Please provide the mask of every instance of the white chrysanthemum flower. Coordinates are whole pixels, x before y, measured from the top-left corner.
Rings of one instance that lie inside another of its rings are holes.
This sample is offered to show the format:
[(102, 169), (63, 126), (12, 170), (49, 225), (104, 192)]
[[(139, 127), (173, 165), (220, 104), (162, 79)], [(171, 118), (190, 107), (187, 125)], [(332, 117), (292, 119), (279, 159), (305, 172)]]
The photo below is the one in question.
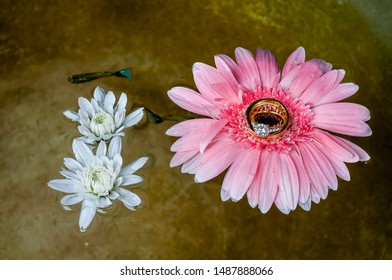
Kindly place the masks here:
[(121, 137), (115, 136), (110, 142), (108, 148), (104, 141), (99, 142), (95, 156), (90, 148), (82, 141), (75, 139), (72, 145), (76, 160), (71, 158), (65, 158), (64, 163), (68, 170), (63, 169), (59, 172), (66, 178), (52, 180), (48, 183), (49, 187), (62, 192), (69, 193), (61, 199), (61, 204), (65, 207), (81, 202), (82, 204), (79, 222), (80, 230), (85, 231), (95, 216), (96, 211), (100, 211), (112, 204), (112, 200), (119, 199), (129, 210), (135, 210), (134, 207), (140, 205), (141, 200), (135, 193), (120, 187), (142, 182), (143, 178), (133, 173), (139, 169), (145, 164), (148, 159), (147, 157), (142, 157), (122, 169), (122, 161), (121, 152), (122, 142)]
[(83, 97), (79, 97), (78, 102), (80, 108), (78, 113), (67, 109), (63, 114), (68, 118), (81, 124), (78, 127), (79, 131), (83, 136), (79, 138), (82, 141), (89, 144), (95, 144), (103, 140), (107, 141), (108, 140), (115, 136), (124, 136), (123, 129), (137, 124), (143, 118), (143, 108), (139, 108), (127, 116), (125, 116), (126, 112), (127, 97), (126, 93), (122, 93), (115, 107), (115, 104), (116, 99), (112, 91), (105, 93), (103, 89), (97, 86), (94, 91), (94, 97), (89, 101)]

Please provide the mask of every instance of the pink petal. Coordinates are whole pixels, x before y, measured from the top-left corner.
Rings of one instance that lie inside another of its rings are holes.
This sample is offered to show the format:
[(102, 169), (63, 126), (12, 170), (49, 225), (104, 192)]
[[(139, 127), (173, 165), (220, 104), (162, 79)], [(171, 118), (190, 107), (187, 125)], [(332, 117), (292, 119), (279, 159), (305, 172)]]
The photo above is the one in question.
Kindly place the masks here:
[(310, 106), (314, 106), (319, 101), (326, 95), (336, 86), (336, 81), (343, 75), (337, 70), (332, 70), (323, 75), (317, 79), (302, 93), (301, 97), (301, 101), (305, 104), (309, 104)]
[(368, 109), (362, 105), (353, 103), (343, 102), (339, 102), (337, 103), (330, 103), (321, 105), (313, 108), (312, 110), (315, 115), (314, 119), (320, 119), (329, 120), (333, 119), (339, 121), (344, 121), (348, 120), (357, 121), (368, 121), (370, 118), (370, 113)]
[(209, 100), (213, 104), (219, 106), (219, 103), (223, 101), (239, 102), (237, 95), (237, 87), (233, 88), (225, 79), (219, 72), (218, 70), (206, 64), (202, 63), (195, 63), (193, 66), (193, 73), (195, 82), (197, 87), (205, 99)]
[(170, 136), (175, 136), (180, 137), (192, 131), (211, 127), (216, 121), (213, 119), (202, 118), (198, 118), (196, 119), (192, 119), (180, 122), (180, 123), (174, 125), (166, 131), (166, 134)]
[(338, 159), (333, 157), (329, 157), (326, 153), (326, 151), (323, 151), (326, 156), (329, 160), (337, 176), (346, 181), (350, 181), (350, 174), (348, 169), (345, 163), (342, 161)]
[(295, 166), (290, 156), (284, 153), (280, 153), (277, 158), (276, 169), (276, 175), (278, 179), (279, 190), (279, 194), (283, 203), (284, 207), (294, 211), (298, 202), (299, 192), (299, 180), (297, 171)]
[(328, 185), (337, 185), (337, 180), (333, 169), (328, 160), (319, 149), (313, 147), (312, 143), (301, 143), (298, 147), (300, 151), (305, 170), (307, 174), (312, 186), (321, 198), (326, 198), (328, 191)]
[(283, 68), (282, 73), (282, 78), (283, 78), (293, 69), (297, 66), (305, 62), (305, 49), (301, 46), (302, 47), (298, 47), (288, 58)]
[(201, 129), (193, 131), (183, 136), (173, 143), (173, 144), (170, 149), (173, 152), (183, 151), (187, 151), (195, 149), (199, 149), (201, 140), (203, 137), (206, 131), (208, 131), (208, 128), (203, 128), (205, 129)]
[[(302, 93), (302, 92), (306, 90), (313, 81), (318, 78), (323, 74), (322, 70), (322, 66), (316, 58), (312, 60), (308, 61), (299, 66), (299, 71), (293, 71), (283, 78), (279, 85), (282, 89), (289, 92), (291, 96), (295, 97), (299, 97)], [(296, 73), (296, 75), (293, 74)]]
[(261, 151), (260, 154), (258, 164), (257, 162), (258, 167), (256, 170), (256, 172), (252, 182), (251, 183), (247, 192), (247, 196), (248, 200), (249, 203), (252, 208), (256, 207), (259, 201), (259, 190), (262, 188), (261, 183), (261, 176), (263, 172), (264, 167), (263, 166), (266, 158), (268, 154), (268, 151)]
[(331, 135), (327, 132), (322, 131), (318, 129), (314, 129), (313, 135), (314, 135), (316, 141), (329, 153), (334, 156), (341, 161), (348, 162), (357, 162), (359, 158), (357, 154), (349, 147), (340, 141), (334, 136)]
[(254, 58), (251, 52), (243, 48), (239, 47), (235, 49), (235, 54), (236, 60), (241, 69), (246, 79), (245, 84), (242, 84), (248, 87), (248, 89), (254, 90), (258, 87), (260, 86), (260, 77), (258, 68)]
[[(311, 190), (310, 194), (311, 200), (312, 201), (317, 204), (319, 203), (321, 198), (319, 193), (318, 193), (313, 185), (311, 185)], [(325, 198), (326, 197), (322, 198), (325, 199)]]
[(321, 59), (314, 59), (317, 60), (320, 66), (320, 68), (323, 74), (324, 74), (332, 70), (332, 64), (329, 63)]
[(370, 119), (370, 114), (369, 110), (365, 107), (361, 105), (352, 103), (340, 102), (338, 103), (330, 103), (321, 105), (316, 107), (312, 109), (314, 113), (314, 117), (313, 122), (314, 126), (324, 129), (343, 134), (354, 136), (370, 136), (372, 132), (369, 126), (365, 123), (363, 121)]
[(271, 207), (275, 199), (278, 187), (276, 172), (276, 166), (277, 156), (276, 152), (268, 152), (262, 153), (262, 156), (266, 156), (266, 159), (263, 158), (263, 169), (260, 178), (259, 202), (259, 208), (262, 213), (266, 213)]
[(277, 63), (276, 59), (270, 50), (260, 48), (260, 49), (257, 50), (256, 57), (256, 62), (260, 75), (261, 86), (264, 87), (269, 88), (276, 87), (279, 81), (280, 74), (279, 71), (278, 63)]
[(217, 140), (210, 144), (207, 148), (202, 155), (201, 160), (201, 165), (198, 169), (195, 176), (195, 180), (198, 182), (204, 182), (209, 180), (217, 176), (230, 166), (242, 149), (239, 144), (226, 137)]
[(336, 190), (338, 183), (337, 178), (332, 165), (331, 164), (328, 158), (324, 155), (323, 150), (324, 149), (320, 149), (320, 147), (315, 144), (312, 143), (310, 146), (313, 154), (317, 161), (317, 163), (320, 167), (320, 170), (324, 173), (325, 177), (327, 180), (327, 186), (332, 189)]
[(311, 207), (311, 199), (309, 196), (309, 199), (305, 202), (299, 202), (300, 207), (306, 211), (310, 211)]
[(333, 103), (347, 98), (351, 96), (357, 92), (359, 88), (356, 84), (352, 83), (344, 83), (336, 86), (336, 88), (331, 91), (326, 95), (316, 104), (314, 105), (319, 105), (329, 103)]
[(230, 167), (223, 180), (222, 189), (228, 192), (233, 200), (237, 201), (241, 199), (248, 189), (255, 176), (258, 165), (260, 152), (256, 150), (252, 149), (248, 149), (243, 152), (239, 156), (233, 163)]
[(290, 155), (296, 169), (299, 181), (298, 183), (299, 185), (299, 199), (298, 197), (299, 202), (304, 203), (309, 199), (310, 195), (310, 182), (306, 172), (304, 168), (302, 160), (299, 154), (293, 148), (290, 152)]
[(223, 119), (216, 121), (205, 133), (200, 143), (200, 153), (203, 153), (205, 149), (210, 143), (213, 139), (226, 125), (229, 121), (229, 119)]
[(353, 150), (355, 151), (355, 152), (358, 156), (360, 161), (366, 161), (370, 160), (370, 156), (361, 148), (355, 144), (346, 139), (342, 138), (338, 136), (334, 136), (348, 146)]
[(219, 73), (226, 81), (231, 87), (233, 90), (233, 91), (237, 92), (238, 90), (238, 82), (234, 76), (230, 68), (226, 63), (224, 59), (223, 59), (221, 55), (216, 55), (214, 58), (216, 67)]
[(218, 103), (218, 106), (220, 106), (223, 99), (219, 93), (218, 93), (210, 87), (208, 81), (207, 83), (205, 76), (209, 74), (199, 68), (201, 63), (195, 63), (193, 67), (193, 73), (194, 81), (199, 91), (203, 97), (204, 98), (212, 104), (214, 104)]
[(345, 134), (345, 135), (361, 137), (371, 136), (372, 132), (370, 128), (366, 123), (362, 122), (352, 121), (348, 121), (344, 123), (336, 121), (328, 121), (326, 122), (318, 121), (313, 123), (313, 125), (319, 128), (327, 130), (341, 134)]
[(235, 79), (237, 84), (243, 84), (241, 85), (247, 86), (246, 83), (247, 79), (244, 75), (241, 68), (229, 57), (225, 55), (218, 55), (222, 65), (226, 65), (227, 68), (229, 68)]
[(181, 171), (183, 173), (195, 174), (201, 165), (201, 154), (198, 153), (192, 158), (183, 164)]
[(289, 90), (291, 85), (298, 74), (304, 66), (304, 64), (301, 64), (299, 65), (289, 72), (287, 74), (284, 78), (282, 75), (282, 78), (277, 87), (283, 91), (287, 91)]
[(175, 154), (171, 160), (170, 163), (170, 167), (174, 167), (180, 165), (194, 157), (199, 151), (198, 149), (194, 149), (192, 150), (184, 151), (180, 151), (176, 153)]
[(213, 118), (219, 116), (219, 110), (212, 104), (204, 98), (198, 93), (190, 89), (183, 87), (173, 87), (168, 93), (169, 98), (175, 103), (179, 106), (188, 111), (201, 115), (209, 116)]
[(221, 188), (221, 193), (220, 191), (221, 199), (222, 201), (226, 201), (230, 199), (230, 194)]
[(287, 198), (285, 196), (284, 192), (279, 188), (278, 188), (274, 202), (276, 206), (282, 213), (286, 214), (286, 215), (290, 213), (291, 209), (289, 207), (287, 202)]

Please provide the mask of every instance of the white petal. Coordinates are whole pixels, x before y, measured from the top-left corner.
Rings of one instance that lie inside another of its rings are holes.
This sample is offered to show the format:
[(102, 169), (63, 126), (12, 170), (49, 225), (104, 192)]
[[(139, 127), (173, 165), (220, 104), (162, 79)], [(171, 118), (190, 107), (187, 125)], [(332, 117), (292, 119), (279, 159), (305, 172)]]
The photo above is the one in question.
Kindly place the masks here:
[(101, 156), (105, 156), (107, 151), (106, 143), (104, 141), (100, 141), (100, 142), (97, 148), (96, 155), (100, 157)]
[(120, 126), (122, 127), (117, 128), (113, 134), (112, 135), (124, 136), (125, 134), (124, 132), (120, 132), (126, 127), (124, 126)]
[(141, 199), (137, 195), (130, 191), (122, 188), (116, 188), (116, 192), (120, 195), (118, 199), (122, 201), (125, 204), (127, 204), (131, 206), (136, 206), (140, 205), (141, 201)]
[(76, 140), (83, 142), (87, 144), (94, 145), (101, 139), (97, 137), (91, 137), (83, 136), (81, 137), (76, 138)]
[(141, 176), (135, 175), (129, 175), (127, 176), (123, 176), (122, 179), (123, 177), (122, 185), (124, 186), (128, 185), (135, 184), (139, 183), (143, 181), (143, 178)]
[(65, 179), (56, 179), (49, 182), (48, 181), (48, 186), (56, 190), (67, 193), (76, 193), (80, 190), (73, 180)]
[(94, 217), (96, 213), (96, 210), (97, 208), (95, 204), (89, 200), (84, 200), (82, 204), (80, 216), (79, 221), (79, 226), (81, 231), (85, 231), (90, 224)]
[(118, 187), (122, 185), (123, 179), (122, 177), (117, 177), (117, 178), (114, 183), (114, 188)]
[(118, 193), (115, 191), (111, 191), (109, 194), (109, 198), (112, 200), (114, 200), (118, 198), (120, 196), (119, 193)]
[[(125, 116), (125, 108), (124, 110), (118, 111), (115, 113), (115, 119), (114, 117), (115, 122), (115, 126), (117, 127), (121, 127), (122, 123), (123, 124)], [(124, 129), (124, 126), (123, 127)]]
[(63, 112), (64, 116), (73, 121), (79, 121), (80, 119), (79, 115), (75, 112), (70, 110), (67, 110)]
[(127, 95), (124, 93), (121, 94), (116, 107), (116, 112), (120, 112), (124, 110), (126, 106), (127, 102)]
[(111, 134), (106, 134), (101, 138), (105, 141), (107, 141), (111, 139), (114, 135), (110, 133)]
[(96, 99), (92, 99), (91, 102), (92, 105), (94, 110), (94, 113), (98, 113), (102, 111), (104, 111), (100, 108), (103, 107), (103, 103), (102, 102), (98, 102)]
[(116, 154), (113, 159), (113, 163), (114, 175), (115, 176), (117, 177), (121, 170), (122, 165), (123, 161), (121, 156), (120, 154)]
[(83, 167), (82, 166), (79, 162), (74, 159), (70, 158), (64, 158), (64, 164), (68, 169), (74, 171), (79, 170)]
[(90, 129), (88, 127), (81, 125), (79, 125), (78, 128), (79, 132), (83, 135), (89, 138), (95, 137), (95, 135), (91, 133)]
[(78, 181), (80, 181), (80, 179), (78, 175), (73, 172), (68, 170), (63, 169), (59, 171), (61, 172), (60, 173), (65, 177), (68, 179), (72, 179)]
[(88, 123), (90, 122), (90, 117), (86, 110), (85, 110), (81, 108), (80, 108), (78, 112), (80, 119), (83, 119), (87, 122), (85, 123), (89, 122)]
[(101, 88), (98, 86), (97, 86), (94, 91), (94, 96), (95, 100), (99, 103), (103, 103), (105, 96), (105, 91)]
[(113, 109), (115, 101), (115, 97), (113, 93), (114, 92), (109, 91), (105, 97), (104, 102), (104, 108), (106, 112), (112, 115), (113, 115)]
[(105, 156), (101, 156), (99, 159), (100, 161), (100, 165), (102, 165), (107, 168), (111, 169), (113, 168), (112, 161), (108, 159), (109, 158)]
[(144, 166), (148, 159), (148, 157), (142, 157), (128, 165), (121, 170), (120, 175), (120, 176), (133, 174), (133, 173), (139, 169)]
[(79, 97), (78, 102), (79, 105), (82, 110), (83, 111), (87, 112), (89, 116), (93, 116), (93, 107), (89, 101), (85, 98), (83, 97)]
[(87, 116), (86, 118), (87, 113), (84, 114), (83, 113), (80, 117), (80, 120), (79, 121), (81, 125), (87, 128), (90, 128), (90, 121), (91, 121), (89, 117)]
[(139, 108), (127, 116), (125, 117), (124, 122), (124, 126), (126, 127), (130, 127), (138, 123), (142, 118), (144, 114), (143, 111), (144, 108)]
[(89, 164), (93, 159), (93, 154), (90, 148), (83, 142), (78, 140), (74, 140), (72, 144), (72, 147), (77, 161), (85, 165), (86, 166), (90, 165)]
[(123, 132), (119, 132), (121, 133), (114, 133), (113, 132), (112, 137), (119, 136), (125, 136), (125, 133)]
[(83, 197), (78, 194), (70, 194), (72, 195), (67, 195), (62, 198), (60, 202), (61, 202), (62, 205), (66, 206), (73, 205), (82, 201), (83, 199)]
[(107, 154), (108, 158), (113, 159), (116, 154), (121, 154), (122, 146), (122, 140), (120, 136), (114, 136), (110, 142)]
[(101, 197), (97, 200), (96, 201), (96, 206), (99, 208), (106, 208), (112, 204), (111, 200), (108, 197), (104, 196), (102, 197)]

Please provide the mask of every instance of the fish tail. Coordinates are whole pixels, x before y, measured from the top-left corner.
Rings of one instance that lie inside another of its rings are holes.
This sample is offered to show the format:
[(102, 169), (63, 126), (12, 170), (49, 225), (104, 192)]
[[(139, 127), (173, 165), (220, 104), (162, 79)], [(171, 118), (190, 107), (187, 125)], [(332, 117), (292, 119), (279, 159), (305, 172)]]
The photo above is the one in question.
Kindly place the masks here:
[(129, 80), (131, 80), (131, 76), (132, 77), (130, 68), (126, 68), (122, 69), (114, 73), (114, 76), (126, 78)]

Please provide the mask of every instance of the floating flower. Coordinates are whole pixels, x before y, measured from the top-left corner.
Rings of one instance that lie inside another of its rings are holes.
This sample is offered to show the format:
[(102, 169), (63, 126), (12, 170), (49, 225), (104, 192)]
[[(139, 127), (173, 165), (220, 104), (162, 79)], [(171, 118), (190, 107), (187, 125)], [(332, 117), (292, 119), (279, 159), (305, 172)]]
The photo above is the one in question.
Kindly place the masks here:
[(274, 203), (280, 211), (287, 214), (299, 204), (304, 210), (310, 210), (312, 200), (315, 204), (327, 197), (328, 189), (336, 190), (338, 185), (337, 176), (345, 180), (350, 180), (350, 174), (344, 162), (368, 161), (370, 157), (365, 151), (348, 140), (332, 134), (327, 131), (353, 136), (368, 136), (372, 134), (370, 127), (364, 122), (371, 118), (368, 109), (361, 105), (345, 102), (338, 102), (352, 95), (358, 90), (358, 86), (352, 83), (341, 83), (345, 74), (345, 70), (332, 70), (332, 65), (322, 60), (314, 59), (305, 62), (305, 49), (300, 47), (290, 55), (281, 73), (275, 58), (269, 50), (257, 49), (256, 58), (247, 50), (239, 47), (235, 51), (236, 62), (224, 55), (215, 56), (216, 68), (202, 63), (194, 63), (193, 70), (195, 83), (201, 94), (185, 87), (174, 87), (168, 93), (171, 100), (181, 107), (191, 112), (208, 117), (187, 120), (173, 126), (167, 131), (167, 135), (181, 137), (172, 145), (171, 150), (176, 152), (170, 163), (171, 167), (182, 165), (181, 172), (195, 174), (195, 182), (205, 182), (215, 177), (228, 168), (223, 180), (221, 192), (222, 200), (239, 201), (246, 193), (250, 206), (257, 207), (265, 214)]
[(67, 118), (80, 123), (78, 127), (79, 131), (83, 136), (79, 138), (82, 141), (89, 144), (95, 144), (103, 140), (107, 141), (108, 140), (115, 136), (124, 136), (123, 129), (137, 124), (143, 118), (143, 108), (139, 108), (127, 116), (125, 116), (126, 112), (127, 96), (124, 92), (121, 95), (116, 106), (114, 106), (116, 99), (113, 92), (109, 91), (107, 94), (100, 87), (96, 87), (94, 91), (94, 97), (89, 101), (83, 97), (79, 97), (78, 101), (80, 108), (78, 113), (68, 110), (63, 113)]
[(79, 224), (81, 231), (85, 231), (93, 219), (96, 212), (111, 205), (113, 200), (118, 199), (130, 210), (135, 210), (134, 207), (140, 205), (141, 201), (139, 197), (132, 192), (121, 187), (142, 182), (143, 178), (133, 173), (145, 164), (148, 159), (147, 157), (143, 157), (121, 169), (122, 163), (121, 151), (122, 141), (119, 136), (115, 136), (111, 141), (108, 147), (104, 141), (99, 142), (95, 156), (90, 148), (82, 141), (75, 139), (72, 145), (76, 160), (71, 158), (65, 158), (64, 163), (68, 170), (64, 169), (59, 172), (66, 178), (53, 180), (48, 183), (49, 187), (62, 192), (69, 193), (61, 199), (61, 204), (66, 207), (82, 202)]

